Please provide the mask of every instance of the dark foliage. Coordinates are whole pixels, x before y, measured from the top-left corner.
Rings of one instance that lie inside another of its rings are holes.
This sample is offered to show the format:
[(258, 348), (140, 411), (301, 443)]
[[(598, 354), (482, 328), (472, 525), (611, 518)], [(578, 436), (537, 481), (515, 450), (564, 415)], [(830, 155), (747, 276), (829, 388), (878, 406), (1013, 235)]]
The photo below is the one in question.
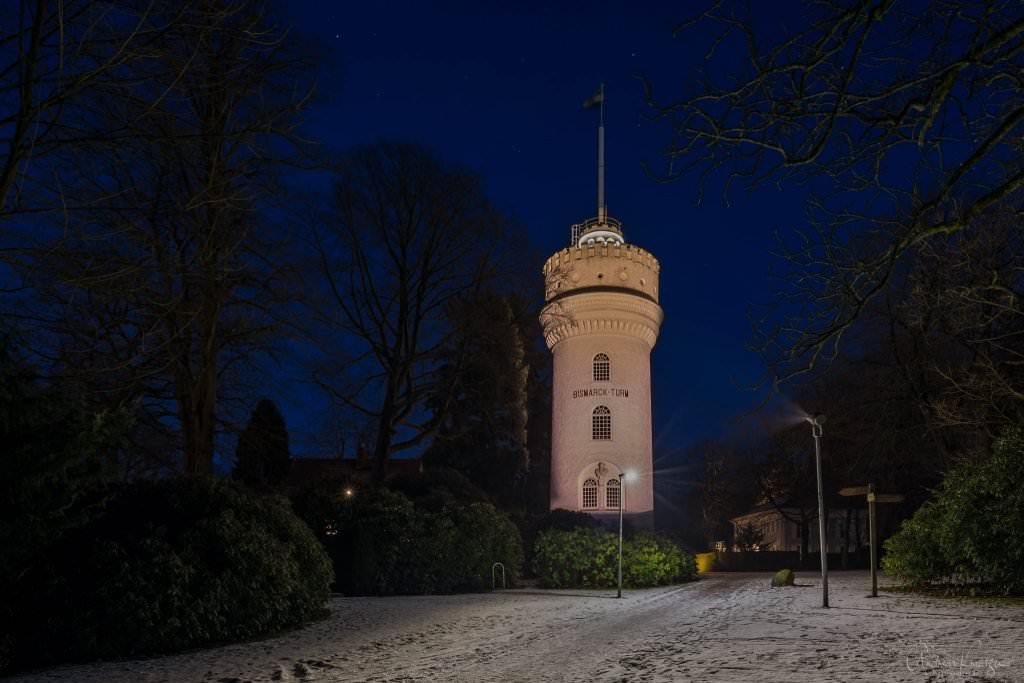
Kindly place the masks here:
[(323, 609), (332, 576), (330, 564), (321, 546), (283, 498), (256, 495), (234, 482), (202, 478), (136, 482), (119, 487), (102, 515), (65, 538), (34, 571), (20, 607), (16, 666), (166, 652), (219, 642), (244, 639), (298, 625), (316, 616)]
[[(335, 566), (337, 590), (349, 595), (379, 595), (445, 593), (490, 589), (492, 563), (503, 562), (511, 582), (520, 574), (522, 563), (522, 552), (519, 532), (506, 515), (484, 501), (447, 505), (435, 511), (417, 506), (405, 495), (385, 488), (349, 497), (319, 490), (320, 502), (303, 507), (306, 518), (324, 544)], [(436, 499), (440, 494), (420, 499)]]
[(244, 431), (239, 436), (233, 472), (233, 477), (258, 490), (275, 490), (279, 488), (288, 474), (291, 462), (288, 434), (284, 419), (274, 402), (263, 398), (257, 404)]
[(555, 509), (538, 517), (531, 523), (530, 528), (534, 535), (550, 529), (568, 531), (579, 528), (594, 528), (599, 526), (599, 522), (593, 517), (587, 513), (562, 509)]
[(459, 471), (443, 468), (433, 468), (416, 475), (398, 475), (388, 480), (387, 484), (388, 488), (406, 496), (418, 507), (437, 513), (447, 507), (475, 502), (491, 502), (490, 497)]
[(951, 472), (944, 480), (931, 500), (903, 525), (898, 533), (887, 541), (884, 565), (887, 572), (910, 584), (920, 586), (932, 583), (942, 583), (956, 590), (977, 589), (1009, 594), (1024, 594), (1024, 430), (1011, 429), (996, 443), (991, 458), (985, 463), (967, 463)]
[(105, 500), (106, 485), (116, 473), (111, 454), (127, 429), (128, 421), (123, 410), (93, 415), (75, 401), (48, 385), (29, 365), (17, 362), (8, 342), (0, 338), (0, 521), (0, 673), (9, 666), (13, 653), (15, 630), (7, 627), (17, 622), (16, 605), (47, 549), (61, 542), (68, 533), (86, 524), (99, 512)]
[(449, 316), (460, 333), (445, 352), (440, 372), (445, 376), (444, 389), (429, 404), (436, 412), (444, 405), (448, 405), (436, 437), (423, 457), (428, 465), (457, 469), (506, 508), (522, 502), (528, 464), (527, 441), (528, 368), (525, 349), (527, 345), (511, 299), (491, 294), (484, 294), (449, 307)]

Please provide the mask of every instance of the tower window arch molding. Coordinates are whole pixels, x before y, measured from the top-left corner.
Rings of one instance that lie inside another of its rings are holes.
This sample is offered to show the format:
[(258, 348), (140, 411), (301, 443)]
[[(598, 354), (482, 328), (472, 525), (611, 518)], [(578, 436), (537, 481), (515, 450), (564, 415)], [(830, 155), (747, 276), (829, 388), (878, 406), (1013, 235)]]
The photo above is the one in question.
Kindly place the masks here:
[(600, 405), (595, 407), (592, 413), (592, 440), (612, 440), (611, 410), (606, 406)]
[(593, 381), (610, 381), (610, 359), (608, 355), (604, 353), (599, 353), (594, 356), (592, 371)]

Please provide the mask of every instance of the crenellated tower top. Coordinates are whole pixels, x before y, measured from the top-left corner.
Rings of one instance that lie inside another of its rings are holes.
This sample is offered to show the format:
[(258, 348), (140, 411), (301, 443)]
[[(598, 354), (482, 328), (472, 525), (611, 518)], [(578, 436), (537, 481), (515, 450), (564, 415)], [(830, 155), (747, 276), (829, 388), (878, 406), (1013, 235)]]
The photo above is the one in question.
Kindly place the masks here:
[(560, 250), (547, 259), (543, 267), (545, 282), (545, 301), (550, 302), (571, 293), (577, 293), (588, 290), (604, 290), (617, 289), (640, 296), (658, 304), (660, 263), (651, 253), (639, 247), (621, 242), (593, 242), (580, 238), (579, 245)]

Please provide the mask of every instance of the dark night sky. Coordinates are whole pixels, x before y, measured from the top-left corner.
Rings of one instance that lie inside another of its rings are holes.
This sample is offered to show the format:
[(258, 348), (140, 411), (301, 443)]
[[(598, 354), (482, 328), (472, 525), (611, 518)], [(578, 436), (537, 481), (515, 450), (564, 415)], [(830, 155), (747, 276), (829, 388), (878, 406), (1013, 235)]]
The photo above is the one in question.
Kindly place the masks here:
[[(656, 456), (720, 430), (726, 419), (753, 403), (754, 395), (742, 387), (760, 377), (760, 363), (745, 347), (750, 338), (747, 307), (770, 301), (773, 231), (798, 226), (803, 216), (801, 193), (771, 189), (752, 194), (734, 190), (726, 207), (718, 185), (713, 185), (699, 207), (694, 180), (660, 184), (644, 173), (644, 160), (657, 170), (666, 168), (660, 153), (672, 136), (666, 124), (647, 121), (638, 73), (648, 77), (664, 98), (683, 91), (703, 53), (693, 39), (672, 39), (673, 24), (695, 13), (693, 2), (664, 7), (633, 2), (495, 3), (290, 2), (284, 18), (299, 32), (323, 44), (327, 58), (318, 86), (326, 100), (310, 114), (311, 136), (338, 150), (384, 138), (422, 142), (433, 146), (446, 159), (473, 168), (485, 178), (491, 198), (527, 226), (531, 248), (538, 252), (537, 280), (526, 285), (539, 288), (542, 258), (567, 244), (570, 224), (595, 215), (595, 112), (582, 110), (582, 103), (602, 80), (607, 88), (608, 201), (610, 214), (623, 221), (627, 240), (653, 252), (662, 263), (661, 302), (667, 316), (653, 359)], [(290, 425), (302, 424), (309, 406), (297, 401), (284, 405)]]

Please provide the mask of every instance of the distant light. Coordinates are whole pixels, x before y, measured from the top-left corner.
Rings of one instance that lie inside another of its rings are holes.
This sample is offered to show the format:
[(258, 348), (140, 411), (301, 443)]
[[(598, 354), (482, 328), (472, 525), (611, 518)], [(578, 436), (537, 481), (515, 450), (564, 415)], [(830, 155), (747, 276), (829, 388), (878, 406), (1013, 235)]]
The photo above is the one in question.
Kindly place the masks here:
[(347, 497), (352, 497), (354, 494), (354, 490), (350, 487), (346, 487), (343, 492), (346, 498)]

